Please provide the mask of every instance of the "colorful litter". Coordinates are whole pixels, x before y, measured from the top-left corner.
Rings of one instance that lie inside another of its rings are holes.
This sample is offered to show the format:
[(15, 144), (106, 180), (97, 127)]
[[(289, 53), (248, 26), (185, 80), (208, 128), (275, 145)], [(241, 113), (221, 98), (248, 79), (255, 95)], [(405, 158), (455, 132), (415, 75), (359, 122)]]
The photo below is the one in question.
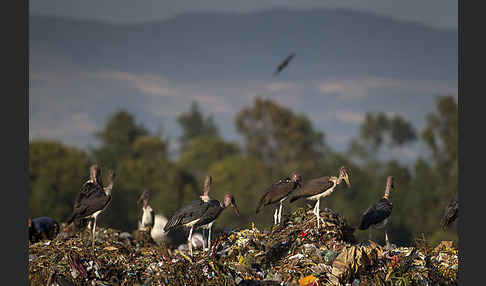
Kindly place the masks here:
[(169, 248), (163, 243), (159, 245), (149, 239), (143, 239), (143, 235), (133, 234), (140, 240), (135, 243), (120, 232), (112, 229), (97, 228), (95, 248), (93, 253), (88, 229), (80, 238), (69, 234), (64, 226), (56, 239), (49, 241), (40, 241), (29, 246), (29, 275), (30, 285), (44, 285), (58, 281), (71, 281), (72, 285), (309, 285), (457, 285), (458, 254), (451, 242), (442, 242), (434, 248), (422, 245), (387, 249), (371, 241), (357, 242), (353, 234), (354, 230), (340, 215), (329, 209), (321, 211), (322, 222), (320, 230), (316, 231), (316, 218), (310, 207), (297, 209), (283, 220), (281, 225), (273, 226), (269, 229), (260, 230), (253, 225), (246, 229), (214, 234), (210, 250), (196, 249), (192, 258), (187, 251)]

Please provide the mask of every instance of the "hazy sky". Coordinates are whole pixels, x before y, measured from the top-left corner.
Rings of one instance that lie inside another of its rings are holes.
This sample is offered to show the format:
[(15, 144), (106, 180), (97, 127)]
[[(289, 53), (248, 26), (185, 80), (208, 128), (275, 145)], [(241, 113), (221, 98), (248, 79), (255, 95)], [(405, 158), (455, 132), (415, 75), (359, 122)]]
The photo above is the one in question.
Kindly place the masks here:
[(389, 16), (398, 19), (417, 22), (436, 27), (458, 29), (458, 0), (326, 0), (244, 0), (240, 1), (218, 0), (191, 1), (185, 0), (176, 1), (154, 0), (36, 0), (29, 2), (29, 9), (31, 13), (82, 19), (93, 19), (107, 22), (120, 23), (148, 21), (166, 19), (185, 12), (206, 11), (248, 12), (280, 7), (304, 9), (314, 8), (346, 8), (363, 11), (367, 11)]

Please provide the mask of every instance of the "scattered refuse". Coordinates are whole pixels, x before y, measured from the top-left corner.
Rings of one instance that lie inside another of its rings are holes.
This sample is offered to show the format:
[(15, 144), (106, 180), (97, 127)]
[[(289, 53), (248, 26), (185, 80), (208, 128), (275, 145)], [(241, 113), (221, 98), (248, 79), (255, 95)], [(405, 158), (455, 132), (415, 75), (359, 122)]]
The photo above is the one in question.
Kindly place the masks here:
[(309, 285), (353, 285), (457, 285), (458, 257), (457, 249), (453, 247), (452, 242), (444, 241), (434, 248), (429, 248), (423, 240), (412, 247), (396, 247), (387, 249), (371, 241), (357, 242), (353, 234), (354, 230), (340, 215), (329, 209), (321, 210), (321, 228), (316, 231), (316, 217), (310, 207), (297, 209), (283, 219), (282, 223), (261, 231), (252, 224), (246, 229), (226, 231), (214, 236), (210, 250), (195, 249), (192, 258), (185, 248), (168, 248), (166, 243), (159, 244), (154, 241), (148, 232), (135, 232), (131, 235), (113, 229), (97, 227), (97, 236), (94, 253), (91, 247), (89, 229), (79, 235), (59, 235), (51, 241), (34, 243), (29, 246), (29, 285), (45, 285), (49, 281), (68, 281), (74, 285)]

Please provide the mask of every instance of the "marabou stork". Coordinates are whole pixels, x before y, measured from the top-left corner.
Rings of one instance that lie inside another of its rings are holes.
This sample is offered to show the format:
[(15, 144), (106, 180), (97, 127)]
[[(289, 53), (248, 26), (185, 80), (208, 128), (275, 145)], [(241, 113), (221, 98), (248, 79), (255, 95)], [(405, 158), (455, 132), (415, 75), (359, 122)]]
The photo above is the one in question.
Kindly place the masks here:
[(139, 198), (137, 202), (138, 203), (142, 202), (143, 204), (141, 209), (139, 213), (139, 230), (150, 230), (154, 225), (154, 216), (155, 216), (154, 212), (152, 208), (148, 203), (149, 197), (149, 192), (148, 190), (144, 190), (144, 191)]
[(320, 220), (323, 220), (320, 216), (320, 198), (328, 196), (332, 194), (337, 186), (344, 180), (348, 188), (350, 188), (349, 176), (348, 172), (345, 167), (339, 168), (339, 173), (338, 177), (332, 176), (325, 176), (309, 180), (304, 183), (302, 187), (297, 189), (291, 193), (290, 198), (290, 203), (298, 199), (303, 197), (309, 200), (315, 200), (316, 202), (313, 212), (316, 216), (317, 222), (317, 227), (319, 230), (320, 224)]
[(385, 227), (385, 235), (386, 245), (389, 246), (389, 242), (385, 226), (386, 226), (389, 218), (392, 212), (393, 206), (391, 200), (391, 195), (390, 191), (394, 188), (394, 180), (393, 176), (388, 176), (387, 178), (385, 191), (384, 195), (381, 199), (366, 210), (363, 214), (359, 228), (360, 230), (364, 230), (369, 229), (369, 240), (371, 240), (371, 228), (380, 229)]
[(223, 210), (230, 206), (233, 208), (237, 215), (239, 215), (239, 211), (236, 205), (233, 195), (226, 193), (222, 204), (217, 200), (212, 199), (207, 202), (200, 200), (193, 201), (177, 211), (170, 217), (164, 228), (165, 232), (177, 227), (182, 226), (190, 229), (188, 240), (191, 255), (192, 257), (192, 247), (191, 240), (193, 229), (199, 227), (209, 229), (208, 248), (210, 248), (211, 236), (211, 228), (214, 222), (219, 216)]
[(295, 57), (295, 53), (293, 52), (288, 56), (286, 57), (284, 61), (280, 64), (278, 65), (277, 69), (274, 74), (274, 76), (278, 75), (286, 66), (287, 68), (288, 63)]
[(302, 186), (302, 177), (299, 173), (293, 172), (290, 177), (283, 177), (274, 183), (268, 188), (266, 192), (261, 198), (255, 213), (259, 213), (261, 209), (265, 206), (276, 203), (276, 202), (280, 202), (280, 207), (275, 209), (274, 220), (274, 224), (280, 223), (281, 221), (282, 203), (287, 199), (291, 192), (298, 188)]
[[(83, 185), (75, 200), (75, 204), (82, 197), (91, 192), (95, 189), (103, 189), (103, 185), (101, 173), (101, 170), (97, 164), (90, 165), (90, 177)], [(75, 225), (78, 229), (84, 229), (87, 225), (91, 231), (91, 220), (83, 218), (73, 220)]]
[[(113, 170), (110, 170), (108, 176), (108, 184), (105, 188), (99, 184), (92, 181), (93, 177), (87, 182), (83, 186), (82, 190), (76, 196), (73, 208), (73, 212), (67, 223), (68, 224), (74, 221), (75, 225), (79, 225), (81, 220), (88, 219), (93, 219), (92, 240), (92, 246), (94, 250), (96, 224), (97, 218), (107, 207), (111, 201), (115, 174)], [(93, 165), (91, 168), (91, 174), (96, 176), (100, 176), (100, 171), (97, 165)], [(94, 181), (98, 183), (98, 177), (96, 177)]]
[(458, 211), (459, 205), (458, 196), (458, 192), (456, 192), (454, 196), (449, 203), (444, 212), (442, 218), (441, 225), (444, 230), (452, 223), (458, 218)]

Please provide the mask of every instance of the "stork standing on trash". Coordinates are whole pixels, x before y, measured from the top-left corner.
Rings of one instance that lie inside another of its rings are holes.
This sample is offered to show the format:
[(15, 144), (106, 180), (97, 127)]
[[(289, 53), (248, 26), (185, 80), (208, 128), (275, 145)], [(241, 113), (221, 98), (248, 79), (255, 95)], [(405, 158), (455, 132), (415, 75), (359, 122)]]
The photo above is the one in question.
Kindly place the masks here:
[(281, 207), (275, 209), (274, 220), (274, 224), (281, 223), (282, 204), (294, 190), (302, 186), (302, 176), (294, 171), (289, 177), (285, 177), (281, 178), (270, 186), (260, 200), (255, 213), (259, 213), (264, 206), (270, 205), (279, 202)]
[(223, 202), (221, 203), (217, 200), (212, 199), (206, 202), (201, 199), (193, 201), (177, 211), (170, 217), (164, 228), (166, 232), (174, 228), (181, 226), (186, 228), (190, 228), (188, 239), (189, 247), (191, 256), (193, 255), (192, 250), (192, 245), (191, 241), (193, 229), (200, 227), (205, 228), (209, 230), (208, 249), (210, 249), (211, 235), (211, 228), (214, 222), (219, 216), (223, 210), (230, 206), (234, 209), (235, 213), (239, 216), (239, 211), (232, 194), (225, 194)]
[(308, 200), (315, 200), (316, 202), (313, 211), (316, 217), (317, 221), (317, 229), (321, 228), (320, 227), (320, 222), (322, 219), (320, 216), (320, 198), (326, 197), (330, 195), (334, 192), (336, 187), (344, 181), (349, 189), (350, 188), (349, 175), (347, 169), (344, 167), (339, 168), (339, 173), (338, 177), (334, 176), (325, 176), (309, 180), (304, 183), (302, 187), (297, 189), (291, 193), (290, 198), (290, 202), (294, 201), (301, 198), (305, 198)]
[(92, 238), (92, 246), (94, 251), (95, 237), (95, 233), (97, 218), (108, 206), (110, 204), (112, 197), (112, 191), (114, 182), (115, 174), (113, 170), (110, 170), (108, 176), (108, 184), (106, 187), (102, 187), (100, 178), (101, 172), (97, 165), (93, 165), (90, 169), (90, 179), (83, 186), (81, 190), (76, 196), (73, 208), (73, 212), (67, 223), (69, 224), (74, 221), (75, 225), (79, 226), (82, 221), (86, 219), (93, 219)]
[(144, 191), (139, 198), (137, 202), (138, 204), (141, 202), (143, 203), (142, 207), (139, 213), (139, 229), (142, 230), (150, 230), (154, 227), (155, 216), (154, 212), (152, 208), (148, 203), (149, 197), (149, 192), (148, 190), (144, 190)]
[(385, 238), (387, 247), (390, 246), (387, 234), (386, 227), (387, 223), (392, 212), (393, 205), (391, 201), (391, 190), (394, 189), (394, 180), (393, 176), (388, 176), (386, 182), (386, 186), (384, 195), (381, 199), (366, 210), (363, 214), (359, 228), (360, 230), (364, 230), (369, 229), (369, 240), (371, 240), (371, 228), (380, 229), (385, 228)]

